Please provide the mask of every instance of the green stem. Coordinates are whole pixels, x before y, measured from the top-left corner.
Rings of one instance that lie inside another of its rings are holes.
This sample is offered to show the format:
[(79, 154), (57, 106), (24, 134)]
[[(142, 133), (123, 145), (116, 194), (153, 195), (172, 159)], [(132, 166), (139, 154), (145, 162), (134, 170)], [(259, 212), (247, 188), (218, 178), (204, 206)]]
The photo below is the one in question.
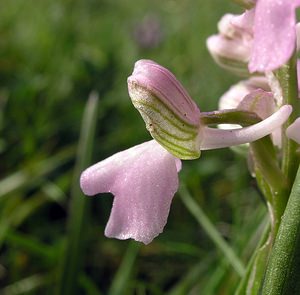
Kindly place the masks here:
[(73, 295), (78, 293), (78, 277), (81, 264), (82, 252), (84, 245), (84, 234), (86, 226), (87, 210), (88, 212), (87, 199), (82, 193), (79, 186), (79, 178), (80, 174), (90, 163), (92, 152), (93, 141), (95, 134), (97, 113), (98, 95), (91, 93), (84, 112), (80, 137), (79, 142), (77, 159), (74, 176), (74, 184), (72, 185), (70, 211), (68, 222), (68, 232), (65, 250), (61, 268), (60, 280), (57, 291), (57, 294), (62, 295)]
[(262, 175), (265, 179), (268, 185), (270, 186), (272, 194), (279, 194), (286, 186), (286, 182), (284, 174), (281, 171), (276, 158), (276, 153), (270, 137), (265, 137), (261, 139), (250, 144), (251, 149), (251, 153), (254, 163), (256, 167), (255, 168), (259, 169)]
[(211, 222), (204, 212), (200, 207), (194, 200), (190, 195), (185, 187), (181, 186), (179, 190), (180, 196), (184, 204), (191, 213), (196, 219), (214, 243), (224, 255), (228, 260), (228, 261), (233, 267), (236, 271), (242, 278), (245, 272), (245, 268), (243, 264), (230, 246), (226, 242), (215, 227)]
[[(290, 60), (288, 64), (282, 67), (277, 71), (276, 76), (278, 77), (280, 85), (282, 89), (283, 99), (283, 104), (289, 104), (293, 106), (293, 111), (289, 118), (284, 126), (284, 131), (300, 114), (300, 101), (298, 97), (297, 66), (296, 68), (297, 59), (295, 54)], [(290, 186), (291, 186), (294, 180), (299, 164), (299, 157), (296, 151), (298, 146), (296, 143), (285, 136), (283, 136), (283, 152), (282, 171), (286, 176)]]
[(270, 257), (267, 268), (261, 294), (266, 295), (279, 295), (300, 294), (300, 169), (299, 167), (296, 177), (279, 229)]
[(261, 121), (261, 119), (256, 113), (248, 111), (243, 110), (231, 109), (225, 109), (227, 110), (223, 110), (208, 112), (201, 112), (201, 121), (204, 125), (219, 124), (238, 124), (244, 126), (252, 125)]
[(285, 209), (288, 197), (288, 188), (287, 181), (285, 175), (281, 171), (278, 164), (276, 157), (276, 153), (273, 145), (269, 136), (257, 141), (250, 144), (250, 149), (255, 168), (255, 172), (257, 183), (267, 202), (271, 223), (271, 243), (272, 243), (277, 233), (281, 219), (281, 217)]

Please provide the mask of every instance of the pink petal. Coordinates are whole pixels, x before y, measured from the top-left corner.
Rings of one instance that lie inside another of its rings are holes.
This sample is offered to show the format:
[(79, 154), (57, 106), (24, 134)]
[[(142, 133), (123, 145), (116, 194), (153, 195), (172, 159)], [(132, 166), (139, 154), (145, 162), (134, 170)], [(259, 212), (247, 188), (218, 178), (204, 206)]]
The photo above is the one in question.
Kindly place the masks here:
[[(276, 110), (276, 106), (274, 98), (272, 92), (267, 92), (261, 89), (256, 89), (256, 90), (252, 92), (245, 96), (238, 106), (238, 109), (251, 111), (256, 113), (260, 118), (265, 119), (272, 115)], [(272, 132), (272, 138), (273, 142), (276, 146), (281, 147), (281, 127), (279, 127)]]
[(299, 4), (300, 1), (286, 0), (258, 0), (255, 9), (254, 32), (254, 38), (252, 55), (250, 60), (249, 67), (250, 72), (260, 71), (261, 72), (270, 71), (280, 67), (282, 65), (287, 62), (296, 46), (296, 31), (295, 27), (296, 21), (295, 9)]
[(247, 80), (243, 80), (236, 84), (230, 87), (229, 90), (222, 95), (219, 100), (219, 108), (220, 110), (225, 109), (231, 109), (236, 108), (246, 95), (247, 95), (251, 92), (257, 89), (262, 89), (267, 91), (271, 90), (269, 88), (267, 79), (263, 76), (254, 76)]
[(172, 199), (178, 188), (178, 176), (177, 172), (181, 169), (181, 162), (169, 153), (153, 140), (152, 140), (116, 154), (92, 166), (83, 172), (81, 176), (81, 187), (84, 193), (88, 195), (93, 195), (103, 192), (110, 192), (115, 195), (111, 214), (105, 232), (105, 236), (121, 239), (126, 239), (131, 238), (146, 244), (150, 243), (157, 235), (162, 232), (167, 220)]
[(248, 38), (252, 38), (253, 33), (254, 15), (255, 10), (253, 9), (249, 10), (247, 10), (241, 15), (239, 15), (232, 19), (232, 25), (235, 26), (236, 30), (238, 30), (242, 33), (244, 37)]
[(297, 63), (297, 81), (298, 79), (297, 83), (298, 87), (298, 92), (300, 92), (300, 61), (298, 58)]
[(247, 111), (251, 111), (257, 114), (260, 118), (264, 119), (272, 115), (275, 111), (275, 103), (274, 98), (271, 92), (267, 92), (261, 89), (258, 89), (251, 92), (242, 99), (242, 100), (237, 107), (237, 109), (245, 110)]
[(286, 133), (287, 137), (293, 140), (299, 144), (300, 144), (300, 118), (298, 118), (286, 129)]
[(249, 43), (244, 42), (239, 38), (231, 38), (231, 39), (219, 34), (220, 35), (214, 35), (210, 36), (207, 40), (207, 45), (208, 49), (215, 60), (219, 64), (221, 63), (218, 58), (226, 58), (226, 59), (245, 63), (248, 62), (250, 53), (250, 47)]

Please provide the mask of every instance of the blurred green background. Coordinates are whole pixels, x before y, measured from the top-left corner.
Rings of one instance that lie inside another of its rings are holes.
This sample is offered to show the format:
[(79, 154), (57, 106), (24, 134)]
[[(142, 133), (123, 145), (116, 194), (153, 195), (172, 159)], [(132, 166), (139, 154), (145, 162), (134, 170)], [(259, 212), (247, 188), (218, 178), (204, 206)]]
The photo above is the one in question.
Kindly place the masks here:
[[(240, 257), (240, 261), (245, 266), (257, 240), (261, 222), (265, 212), (254, 184), (247, 170), (247, 160), (227, 149), (204, 152), (199, 160), (184, 162), (179, 181), (187, 189), (182, 194), (195, 202), (193, 206), (199, 209), (199, 221), (190, 212), (179, 193), (175, 196), (165, 231), (148, 246), (130, 241), (121, 241), (105, 238), (104, 231), (113, 199), (109, 194), (89, 198), (82, 195), (77, 184), (82, 169), (117, 152), (149, 139), (149, 135), (139, 114), (133, 107), (128, 96), (126, 79), (132, 71), (135, 60), (143, 58), (152, 59), (170, 69), (188, 90), (202, 110), (209, 111), (217, 108), (218, 98), (238, 79), (215, 65), (206, 48), (205, 41), (208, 36), (217, 32), (217, 22), (226, 12), (241, 12), (240, 8), (228, 1), (220, 0), (182, 1), (110, 0), (5, 0), (0, 2), (0, 177), (0, 294), (174, 294), (233, 294), (239, 279), (239, 274), (214, 237), (219, 234), (230, 250)], [(207, 216), (214, 227), (206, 227)], [(83, 120), (84, 112), (89, 97), (89, 103)]]

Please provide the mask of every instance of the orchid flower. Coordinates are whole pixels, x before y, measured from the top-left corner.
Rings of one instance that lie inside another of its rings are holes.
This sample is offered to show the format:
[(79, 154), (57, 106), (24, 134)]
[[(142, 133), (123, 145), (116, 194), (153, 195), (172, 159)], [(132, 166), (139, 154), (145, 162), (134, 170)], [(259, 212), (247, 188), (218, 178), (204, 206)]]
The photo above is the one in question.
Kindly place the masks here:
[(289, 105), (282, 106), (279, 110), (261, 122), (248, 127), (232, 130), (221, 130), (208, 127), (201, 122), (201, 112), (184, 88), (171, 72), (153, 61), (145, 60), (140, 60), (135, 65), (133, 73), (128, 79), (128, 90), (134, 106), (138, 109), (146, 123), (147, 129), (155, 140), (144, 143), (118, 153), (86, 169), (81, 175), (80, 184), (83, 191), (86, 195), (94, 195), (108, 191), (114, 195), (113, 207), (105, 231), (106, 236), (121, 239), (133, 238), (146, 244), (150, 243), (163, 229), (166, 223), (173, 197), (178, 188), (178, 173), (181, 168), (181, 159), (194, 159), (200, 156), (201, 150), (220, 148), (240, 144), (257, 140), (269, 134), (275, 129), (280, 127), (288, 118), (292, 109)]
[(291, 56), (296, 46), (296, 17), (295, 10), (300, 4), (300, 0), (257, 0), (256, 5), (253, 9), (255, 14), (254, 19), (254, 28), (253, 26), (254, 37), (252, 51), (249, 66), (250, 72), (260, 72), (271, 71), (278, 68), (285, 63), (286, 63)]

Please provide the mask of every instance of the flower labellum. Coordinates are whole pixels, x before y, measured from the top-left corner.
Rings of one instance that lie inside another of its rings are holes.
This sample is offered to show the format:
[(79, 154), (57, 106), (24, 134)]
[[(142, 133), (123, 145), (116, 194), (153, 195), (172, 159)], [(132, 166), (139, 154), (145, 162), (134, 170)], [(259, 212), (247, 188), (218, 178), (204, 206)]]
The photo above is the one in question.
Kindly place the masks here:
[(128, 90), (133, 104), (141, 114), (152, 137), (175, 156), (181, 159), (194, 159), (200, 157), (200, 138), (201, 132), (200, 115), (200, 111), (185, 89), (170, 71), (154, 62), (149, 60), (140, 60), (135, 63), (134, 71), (128, 79)]
[(148, 244), (158, 235), (162, 232), (167, 220), (172, 199), (178, 188), (178, 173), (181, 168), (181, 161), (173, 156), (157, 143), (152, 140), (118, 153), (88, 168), (81, 174), (80, 185), (83, 192), (87, 195), (94, 195), (100, 193), (109, 192), (113, 194), (114, 198), (112, 210), (105, 231), (105, 236), (121, 239), (126, 239), (130, 238)]

